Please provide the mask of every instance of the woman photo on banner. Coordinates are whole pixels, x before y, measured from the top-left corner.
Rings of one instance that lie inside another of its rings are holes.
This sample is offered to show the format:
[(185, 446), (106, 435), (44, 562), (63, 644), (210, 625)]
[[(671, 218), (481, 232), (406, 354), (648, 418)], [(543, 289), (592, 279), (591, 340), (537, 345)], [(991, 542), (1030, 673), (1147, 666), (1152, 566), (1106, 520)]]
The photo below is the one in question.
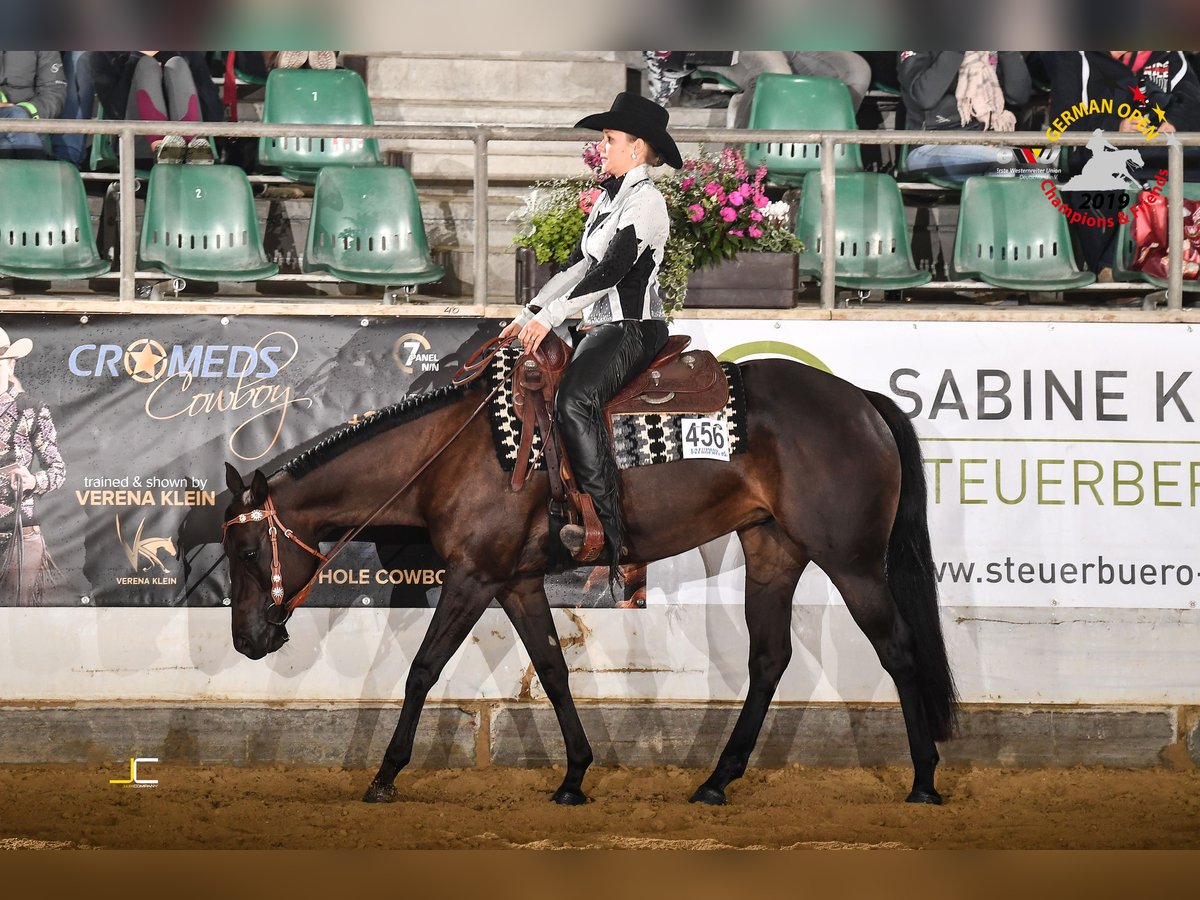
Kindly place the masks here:
[(53, 572), (53, 564), (47, 551), (35, 505), (38, 498), (62, 485), (65, 479), (65, 464), (59, 451), (55, 426), (47, 406), (26, 394), (15, 374), (16, 364), (33, 350), (32, 340), (25, 338), (14, 340), (0, 327), (0, 605), (31, 606), (40, 604)]

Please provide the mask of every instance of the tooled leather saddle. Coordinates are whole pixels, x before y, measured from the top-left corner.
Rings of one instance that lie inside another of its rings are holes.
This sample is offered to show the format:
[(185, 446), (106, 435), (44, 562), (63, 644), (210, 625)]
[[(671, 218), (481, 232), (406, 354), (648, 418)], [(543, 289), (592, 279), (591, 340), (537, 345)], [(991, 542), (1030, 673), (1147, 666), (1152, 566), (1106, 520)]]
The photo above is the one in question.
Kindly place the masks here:
[[(535, 431), (541, 434), (551, 493), (551, 515), (564, 521), (581, 524), (585, 530), (584, 548), (576, 558), (581, 562), (595, 562), (603, 547), (603, 532), (589, 496), (578, 491), (565, 451), (554, 428), (556, 395), (564, 371), (574, 350), (550, 332), (535, 353), (523, 353), (515, 363), (512, 387), (514, 412), (521, 424), (521, 438), (511, 481), (512, 491), (521, 491), (537, 461), (532, 452)], [(604, 419), (611, 439), (614, 415), (713, 414), (729, 403), (729, 384), (716, 358), (709, 351), (687, 349), (691, 339), (683, 335), (669, 336), (667, 343), (646, 369), (633, 377), (604, 407)]]

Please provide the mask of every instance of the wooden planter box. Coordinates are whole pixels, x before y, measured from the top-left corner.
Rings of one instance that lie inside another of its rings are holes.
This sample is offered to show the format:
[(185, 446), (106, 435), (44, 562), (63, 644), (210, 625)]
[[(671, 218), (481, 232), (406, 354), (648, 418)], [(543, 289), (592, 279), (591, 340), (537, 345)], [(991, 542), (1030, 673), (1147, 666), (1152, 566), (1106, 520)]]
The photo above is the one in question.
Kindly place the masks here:
[(516, 250), (516, 302), (521, 305), (527, 305), (537, 293), (556, 272), (557, 268), (553, 263), (537, 264), (535, 251), (523, 247)]
[(684, 308), (790, 308), (795, 305), (799, 287), (798, 262), (795, 253), (743, 252), (733, 260), (695, 271), (690, 275)]
[[(690, 274), (685, 308), (790, 308), (795, 305), (799, 287), (797, 256), (790, 253), (747, 252), (730, 261), (696, 271)], [(527, 248), (518, 248), (516, 255), (516, 303), (526, 305), (557, 270), (553, 264), (537, 264), (535, 253)]]

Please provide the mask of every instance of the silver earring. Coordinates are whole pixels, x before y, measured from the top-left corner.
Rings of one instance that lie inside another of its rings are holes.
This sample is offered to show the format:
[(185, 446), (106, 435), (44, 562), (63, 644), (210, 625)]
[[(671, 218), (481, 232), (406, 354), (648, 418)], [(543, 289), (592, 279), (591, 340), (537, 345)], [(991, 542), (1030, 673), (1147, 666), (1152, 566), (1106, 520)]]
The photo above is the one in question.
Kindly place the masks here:
[(630, 156), (632, 160), (636, 160), (637, 156), (636, 152), (631, 152)]

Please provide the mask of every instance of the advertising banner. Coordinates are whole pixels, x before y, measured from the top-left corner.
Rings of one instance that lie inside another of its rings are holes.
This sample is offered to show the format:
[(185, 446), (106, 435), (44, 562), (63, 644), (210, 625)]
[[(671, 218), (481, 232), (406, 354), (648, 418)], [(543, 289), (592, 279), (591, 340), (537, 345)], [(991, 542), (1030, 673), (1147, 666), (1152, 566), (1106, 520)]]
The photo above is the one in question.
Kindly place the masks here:
[[(718, 322), (684, 321), (674, 326), (726, 360), (741, 361), (767, 356), (793, 358), (890, 397), (909, 415), (922, 442), (929, 490), (930, 528), (943, 605), (1194, 608), (1200, 596), (1200, 553), (1196, 541), (1200, 487), (1200, 379), (1193, 374), (1198, 346), (1193, 326), (1160, 324), (848, 322), (842, 321)], [(741, 592), (738, 549), (726, 542), (704, 552), (650, 567), (651, 598), (738, 598)], [(819, 574), (809, 572), (802, 581), (798, 602), (828, 603), (833, 590)]]
[[(444, 386), (468, 352), (499, 330), (495, 323), (446, 318), (428, 320), (245, 316), (24, 316), (0, 318), (15, 355), (14, 382), (0, 394), (0, 467), (24, 463), (36, 482), (23, 492), (22, 525), (40, 531), (44, 554), (32, 534), (23, 543), (23, 598), (18, 602), (12, 573), (17, 565), (14, 543), (4, 538), (9, 574), (0, 584), (3, 605), (104, 606), (221, 605), (228, 594), (226, 564), (200, 579), (220, 558), (220, 519), (229, 500), (224, 471), (227, 460), (248, 478), (255, 468), (269, 474), (329, 430), (412, 394)], [(350, 547), (308, 602), (314, 605), (428, 605), (445, 569), (419, 529)], [(0, 535), (13, 533), (13, 494), (6, 477), (0, 487)]]
[[(462, 361), (500, 327), (499, 321), (433, 318), (8, 315), (0, 318), (0, 375), (12, 373), (0, 396), (0, 605), (101, 606), (221, 606), (228, 596), (228, 571), (219, 546), (227, 460), (247, 478), (256, 468), (270, 474), (333, 429), (416, 393), (444, 386)], [(730, 362), (771, 356), (795, 359), (891, 397), (912, 419), (924, 447), (932, 541), (943, 604), (961, 606), (1193, 608), (1199, 598), (1200, 555), (1194, 540), (1200, 484), (1200, 379), (1192, 375), (1196, 339), (1191, 326), (1154, 324), (964, 323), (682, 320), (671, 326)], [(436, 603), (445, 566), (420, 529), (393, 529), (352, 544), (324, 574), (309, 606), (428, 606)], [(648, 568), (648, 603), (741, 602), (744, 571), (734, 536)], [(547, 589), (555, 605), (612, 605), (602, 579), (583, 569), (551, 580)], [(799, 603), (841, 602), (814, 565), (796, 593)], [(21, 542), (14, 542), (13, 477), (22, 479)]]

